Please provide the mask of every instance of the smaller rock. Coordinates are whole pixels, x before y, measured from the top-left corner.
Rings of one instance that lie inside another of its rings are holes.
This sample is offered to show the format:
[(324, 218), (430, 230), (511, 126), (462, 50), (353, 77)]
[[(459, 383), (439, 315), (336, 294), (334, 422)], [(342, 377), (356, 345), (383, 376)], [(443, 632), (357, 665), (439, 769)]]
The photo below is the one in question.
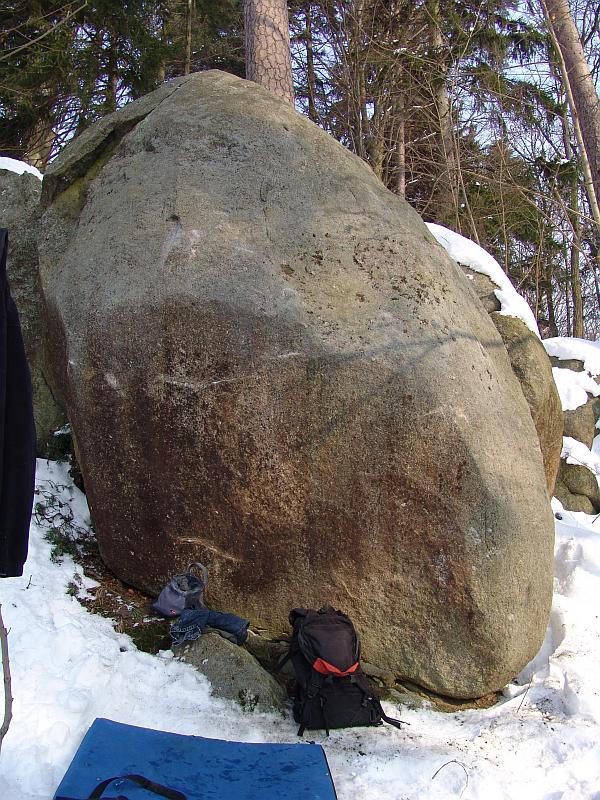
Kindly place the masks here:
[(563, 369), (569, 369), (575, 372), (584, 372), (584, 362), (580, 360), (576, 359), (562, 359), (555, 356), (551, 356), (550, 359), (552, 367), (555, 367)]
[[(255, 633), (251, 630), (248, 630), (248, 635), (244, 646), (260, 663), (266, 669), (271, 672), (275, 671), (279, 661), (289, 651), (289, 643), (281, 641), (273, 641), (265, 638)], [(284, 670), (289, 665), (291, 669), (291, 662), (288, 661), (284, 666)]]
[(395, 682), (395, 676), (391, 673), (380, 669), (374, 665), (364, 661), (361, 661), (361, 667), (368, 678), (379, 680), (383, 686), (393, 687)]
[(410, 692), (401, 687), (388, 688), (380, 693), (380, 699), (395, 703), (403, 709), (414, 710), (432, 710), (434, 707), (432, 702), (426, 698), (414, 692)]
[(286, 698), (285, 690), (258, 662), (247, 650), (229, 641), (215, 631), (204, 632), (198, 640), (173, 648), (175, 655), (183, 661), (192, 665), (211, 682), (213, 696), (234, 700), (246, 710), (281, 711)]
[(564, 411), (564, 436), (573, 438), (584, 444), (591, 449), (594, 438), (597, 432), (596, 423), (595, 404), (591, 401), (589, 401), (573, 410), (568, 410)]
[(555, 495), (567, 510), (580, 511), (591, 514), (600, 512), (600, 493), (596, 476), (585, 466), (573, 464), (568, 464), (565, 460), (561, 460), (560, 470), (555, 489)]
[(52, 432), (64, 425), (67, 419), (65, 409), (48, 384), (43, 338), (44, 334), (42, 320), (42, 298), (38, 272), (37, 237), (40, 211), (39, 204), (42, 183), (39, 178), (27, 172), (20, 174), (0, 168), (0, 227), (9, 229), (9, 243), (7, 271), (11, 292), (19, 314), (27, 360), (31, 371), (37, 454), (41, 457), (47, 457), (47, 448), (52, 442)]
[(501, 336), (509, 356), (512, 368), (520, 383), (522, 390), (527, 401), (538, 436), (544, 464), (548, 492), (552, 496), (559, 468), (564, 422), (561, 401), (552, 373), (550, 360), (537, 336), (530, 331), (520, 319), (492, 312), (491, 318)]

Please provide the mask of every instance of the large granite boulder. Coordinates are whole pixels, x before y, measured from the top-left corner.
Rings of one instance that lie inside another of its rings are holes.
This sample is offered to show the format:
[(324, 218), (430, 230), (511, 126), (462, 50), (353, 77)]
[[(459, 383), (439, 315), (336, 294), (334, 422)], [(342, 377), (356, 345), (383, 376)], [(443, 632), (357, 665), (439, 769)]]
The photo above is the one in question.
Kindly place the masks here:
[(538, 440), (529, 410), (498, 333), (457, 264), (450, 260), (409, 205), (387, 191), (365, 164), (289, 106), (252, 83), (215, 71), (179, 78), (95, 125), (67, 147), (45, 175), (41, 272), (53, 347), (54, 377), (67, 400), (102, 556), (122, 579), (153, 592), (190, 561), (211, 562), (210, 603), (248, 618), (272, 639), (288, 633), (288, 609), (329, 603), (350, 613), (360, 632), (366, 661), (448, 696), (475, 697), (504, 685), (537, 652), (545, 632), (552, 592), (553, 528)]
[(45, 376), (42, 337), (41, 293), (38, 272), (38, 257), (36, 241), (40, 214), (39, 203), (41, 192), (41, 182), (38, 177), (28, 172), (21, 174), (0, 167), (0, 226), (9, 229), (9, 243), (7, 269), (11, 292), (18, 310), (28, 363), (31, 371), (37, 447), (38, 454), (43, 455), (54, 431), (66, 423), (65, 410), (53, 395)]

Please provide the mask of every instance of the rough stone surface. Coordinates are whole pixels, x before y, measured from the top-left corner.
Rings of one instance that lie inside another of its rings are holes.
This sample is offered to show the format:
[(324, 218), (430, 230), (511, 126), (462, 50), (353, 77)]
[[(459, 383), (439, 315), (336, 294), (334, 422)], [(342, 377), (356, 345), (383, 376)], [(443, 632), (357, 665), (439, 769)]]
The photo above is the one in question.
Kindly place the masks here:
[[(554, 494), (567, 510), (592, 514), (600, 512), (600, 494), (597, 477), (584, 465), (568, 464), (562, 460), (555, 487)], [(573, 410), (563, 411), (564, 425), (564, 436), (573, 438), (581, 442), (591, 449), (595, 436), (599, 433), (596, 424), (600, 416), (600, 398), (591, 396), (588, 392), (588, 402)], [(562, 359), (551, 357), (552, 366), (579, 372), (585, 370), (583, 361), (576, 359)], [(598, 376), (594, 378), (598, 383)]]
[[(259, 635), (254, 634), (251, 630), (248, 630), (248, 636), (244, 646), (265, 668), (271, 672), (275, 671), (279, 661), (289, 650), (289, 643), (280, 641), (278, 642), (270, 641)], [(291, 662), (287, 661), (283, 668), (286, 675), (293, 675), (293, 671), (291, 667)]]
[(175, 80), (90, 129), (66, 148), (45, 176), (41, 270), (53, 345), (54, 378), (67, 400), (101, 551), (108, 565), (124, 579), (153, 593), (191, 561), (211, 562), (211, 606), (243, 615), (270, 640), (289, 634), (289, 608), (329, 603), (350, 613), (361, 635), (365, 660), (379, 668), (451, 697), (476, 697), (504, 685), (535, 655), (544, 637), (552, 591), (553, 527), (537, 434), (501, 339), (466, 278), (407, 204), (386, 190), (365, 164), (295, 111), (256, 85), (216, 71)]
[(44, 360), (42, 344), (42, 328), (41, 295), (38, 272), (38, 257), (36, 241), (40, 214), (39, 203), (41, 192), (41, 180), (30, 173), (20, 175), (8, 170), (0, 169), (0, 226), (9, 229), (9, 245), (7, 267), (11, 292), (18, 310), (24, 342), (32, 379), (34, 414), (36, 427), (38, 455), (42, 455), (54, 431), (66, 423), (66, 413), (53, 396), (44, 374)]
[(548, 492), (552, 496), (560, 463), (564, 422), (561, 401), (552, 373), (550, 360), (539, 338), (518, 318), (493, 312), (492, 319), (501, 336), (508, 353), (513, 370), (518, 379), (530, 409), (533, 421), (537, 431), (545, 469)]
[(229, 641), (216, 632), (206, 632), (197, 640), (173, 649), (176, 656), (187, 663), (191, 664), (208, 678), (212, 686), (212, 694), (218, 697), (235, 700), (248, 710), (272, 711), (282, 709), (287, 696), (285, 690), (258, 662), (247, 650)]
[(550, 356), (551, 366), (566, 369), (570, 369), (576, 372), (582, 372), (584, 369), (584, 364), (582, 360), (576, 359), (562, 359), (555, 356)]
[(562, 459), (555, 489), (555, 495), (561, 502), (566, 509), (573, 511), (583, 511), (587, 513), (598, 513), (600, 509), (600, 495), (597, 478), (588, 468), (581, 465), (569, 464)]
[(596, 422), (595, 408), (596, 404), (593, 400), (589, 401), (576, 409), (564, 411), (564, 436), (573, 438), (583, 443), (591, 449), (594, 437), (598, 432), (595, 426)]
[(464, 265), (460, 265), (463, 272), (471, 283), (476, 293), (487, 312), (491, 314), (501, 310), (501, 304), (495, 293), (498, 287), (488, 276), (482, 273), (475, 271)]
[(517, 318), (496, 313), (501, 310), (501, 304), (495, 293), (497, 287), (488, 276), (461, 265), (463, 272), (471, 283), (484, 307), (491, 317), (506, 346), (513, 370), (518, 379), (529, 406), (536, 429), (542, 454), (548, 491), (552, 495), (558, 471), (562, 444), (562, 435), (563, 422), (560, 398), (552, 376), (552, 364), (539, 339)]

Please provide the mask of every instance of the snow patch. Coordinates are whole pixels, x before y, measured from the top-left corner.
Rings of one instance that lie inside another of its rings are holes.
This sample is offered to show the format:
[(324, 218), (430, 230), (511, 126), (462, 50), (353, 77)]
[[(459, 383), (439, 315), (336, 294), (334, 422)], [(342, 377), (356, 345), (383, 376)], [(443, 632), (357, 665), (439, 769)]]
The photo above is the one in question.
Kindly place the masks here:
[(5, 170), (13, 172), (19, 175), (27, 172), (36, 176), (41, 180), (43, 179), (42, 173), (36, 168), (22, 161), (6, 157), (0, 157), (0, 170)]
[(429, 230), (446, 251), (451, 258), (474, 271), (487, 275), (498, 288), (494, 292), (501, 305), (500, 314), (519, 318), (539, 339), (540, 335), (534, 315), (525, 299), (517, 292), (509, 278), (495, 258), (476, 243), (457, 233), (440, 225), (432, 223), (426, 223)]

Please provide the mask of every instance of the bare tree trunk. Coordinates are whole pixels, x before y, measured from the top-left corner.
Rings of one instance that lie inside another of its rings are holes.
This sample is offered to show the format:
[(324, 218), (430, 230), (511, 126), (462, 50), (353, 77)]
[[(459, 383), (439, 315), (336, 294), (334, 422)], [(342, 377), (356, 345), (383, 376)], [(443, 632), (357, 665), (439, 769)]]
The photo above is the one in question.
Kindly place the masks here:
[(103, 105), (106, 113), (113, 113), (117, 108), (118, 76), (118, 59), (116, 37), (111, 29), (108, 33), (109, 39), (107, 49), (106, 72), (106, 85)]
[(24, 154), (24, 158), (28, 163), (44, 172), (50, 159), (56, 136), (55, 132), (52, 129), (51, 123), (48, 118), (44, 116), (39, 119), (30, 138), (29, 139)]
[(354, 152), (368, 162), (368, 150), (367, 143), (370, 127), (370, 123), (367, 110), (366, 88), (364, 71), (363, 28), (363, 10), (364, 0), (354, 0), (349, 7), (348, 57), (351, 61), (349, 70), (348, 103), (351, 108), (349, 119), (353, 132), (353, 138)]
[(579, 235), (580, 227), (578, 218), (574, 220), (575, 226), (574, 233), (574, 237), (570, 247), (570, 267), (571, 287), (573, 307), (573, 336), (580, 338), (584, 338), (583, 314), (583, 304), (580, 274), (580, 242)]
[(12, 717), (12, 701), (13, 703), (11, 684), (11, 678), (9, 666), (8, 633), (4, 625), (0, 606), (0, 648), (3, 673), (4, 701), (4, 714), (2, 726), (0, 728), (0, 750), (5, 736), (8, 731)]
[(310, 1), (304, 5), (304, 12), (306, 28), (307, 75), (308, 112), (308, 116), (310, 120), (316, 123), (318, 122), (318, 116), (316, 108), (315, 99), (316, 78), (314, 64), (314, 52), (312, 30), (312, 13)]
[(558, 329), (555, 312), (553, 292), (551, 277), (547, 276), (545, 283), (545, 293), (548, 321), (548, 335), (551, 337), (559, 337)]
[(566, 327), (567, 329), (566, 334), (568, 337), (572, 336), (571, 311), (571, 306), (570, 304), (571, 298), (569, 274), (566, 270), (565, 273), (565, 279), (564, 294), (565, 298), (566, 320)]
[(244, 0), (246, 67), (246, 78), (255, 82), (289, 103), (294, 104), (294, 95), (292, 79), (289, 28), (287, 4), (285, 0)]
[(438, 214), (440, 209), (444, 209), (446, 219), (452, 213), (458, 226), (459, 195), (458, 176), (458, 167), (454, 137), (450, 99), (448, 94), (447, 75), (444, 52), (446, 44), (442, 35), (441, 26), (441, 17), (439, 0), (428, 0), (427, 4), (429, 35), (436, 62), (436, 74), (431, 78), (433, 96), (438, 124), (443, 162), (440, 166), (440, 189), (437, 193)]
[(600, 283), (598, 277), (598, 259), (592, 259), (592, 268), (593, 272), (594, 284), (596, 299), (597, 308), (600, 312)]
[(580, 264), (581, 240), (581, 223), (578, 211), (578, 205), (579, 201), (577, 181), (575, 176), (574, 183), (571, 189), (571, 198), (570, 202), (571, 208), (568, 213), (571, 221), (572, 231), (572, 240), (570, 246), (570, 269), (571, 285), (573, 305), (573, 336), (584, 339), (583, 309), (583, 302), (581, 285)]
[(186, 27), (185, 50), (185, 55), (183, 73), (185, 75), (189, 75), (191, 71), (192, 39), (194, 0), (187, 0), (186, 11)]
[[(579, 212), (579, 187), (578, 175), (574, 174), (571, 180), (569, 206), (566, 213), (572, 230), (572, 236), (570, 247), (569, 262), (573, 308), (573, 336), (580, 338), (584, 338), (583, 313), (583, 303), (581, 286), (580, 263), (581, 241), (581, 222)], [(571, 143), (571, 130), (566, 112), (562, 118), (563, 139), (566, 158), (570, 161), (575, 157)]]
[(573, 106), (572, 111), (576, 127), (580, 127), (585, 152), (581, 156), (587, 156), (597, 206), (600, 198), (600, 102), (589, 66), (586, 59), (578, 29), (570, 9), (568, 0), (543, 0), (547, 19), (559, 48), (566, 72), (567, 94), (572, 96)]
[(406, 191), (406, 149), (405, 126), (405, 112), (404, 97), (401, 93), (397, 100), (395, 116), (397, 120), (396, 135), (396, 148), (397, 174), (395, 192), (404, 199)]
[(383, 121), (379, 103), (376, 99), (373, 104), (373, 110), (369, 128), (370, 132), (368, 137), (367, 146), (370, 164), (376, 176), (381, 180), (383, 176), (385, 149), (383, 125)]

